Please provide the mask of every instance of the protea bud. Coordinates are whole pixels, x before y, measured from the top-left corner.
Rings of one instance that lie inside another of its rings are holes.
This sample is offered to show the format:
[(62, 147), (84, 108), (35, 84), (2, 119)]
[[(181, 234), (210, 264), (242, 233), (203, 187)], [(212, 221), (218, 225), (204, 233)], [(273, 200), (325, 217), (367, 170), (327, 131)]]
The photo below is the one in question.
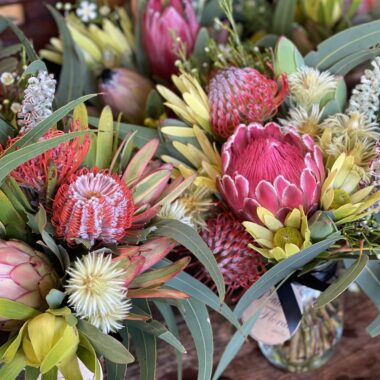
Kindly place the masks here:
[(101, 171), (97, 169), (83, 169), (77, 173), (72, 175), (65, 184), (60, 187), (54, 200), (52, 222), (56, 229), (56, 233), (59, 238), (64, 238), (69, 243), (74, 243), (78, 239), (88, 240), (92, 245), (97, 240), (107, 243), (114, 243), (120, 241), (125, 235), (127, 230), (132, 224), (133, 214), (135, 210), (131, 192), (128, 186), (121, 180), (119, 176), (109, 174), (107, 171)]
[[(69, 308), (64, 308), (45, 312), (28, 321), (19, 345), (22, 341), (21, 347), (28, 366), (40, 368), (42, 374), (46, 373), (55, 367), (58, 367), (62, 373), (67, 374), (70, 367), (75, 366), (76, 354), (79, 343), (79, 334), (76, 326), (68, 322), (69, 317), (73, 317)], [(65, 343), (64, 349), (57, 349), (62, 342), (63, 339)], [(54, 355), (54, 361), (50, 358)], [(46, 359), (50, 359), (48, 364)]]
[[(187, 55), (191, 54), (197, 37), (200, 26), (193, 8), (191, 0), (170, 0), (164, 2), (160, 0), (149, 0), (143, 19), (143, 26), (142, 30), (143, 36), (143, 45), (151, 67), (152, 73), (164, 79), (170, 79), (171, 75), (177, 72), (175, 62), (178, 58), (178, 54), (181, 44), (185, 45)], [(168, 4), (165, 7), (164, 3)]]
[(317, 211), (312, 217), (309, 221), (309, 227), (311, 235), (311, 241), (316, 242), (321, 241), (327, 238), (328, 236), (337, 231), (337, 229), (334, 223), (330, 217), (326, 213), (321, 211)]
[(280, 90), (276, 81), (270, 79), (263, 75), (253, 68), (238, 68), (232, 67), (227, 69), (218, 71), (211, 79), (209, 85), (209, 102), (211, 113), (211, 125), (215, 134), (223, 138), (228, 138), (239, 124), (248, 124), (254, 122), (264, 122), (276, 114), (278, 107), (282, 102), (287, 94), (288, 85), (286, 76), (280, 76), (281, 86)]
[(123, 68), (116, 68), (118, 69), (106, 70), (102, 74), (99, 86), (99, 90), (102, 94), (102, 99), (105, 104), (110, 106), (115, 114), (123, 113), (128, 120), (129, 121), (136, 124), (143, 124), (145, 113), (145, 107), (148, 96), (150, 92), (153, 88), (153, 84), (146, 78), (142, 76), (135, 71)]
[[(43, 309), (46, 305), (45, 297), (48, 293), (57, 283), (57, 276), (53, 269), (43, 255), (26, 244), (20, 241), (13, 240), (9, 241), (0, 240), (0, 298), (4, 298), (19, 302), (39, 310)], [(10, 320), (0, 318), (0, 330), (9, 330), (18, 325), (20, 321)]]
[[(266, 265), (263, 258), (260, 254), (248, 247), (252, 240), (251, 236), (247, 233), (242, 225), (231, 212), (224, 211), (214, 217), (209, 219), (207, 223), (207, 227), (201, 232), (201, 235), (213, 253), (224, 278), (228, 294), (234, 293), (248, 289), (266, 270)], [(210, 280), (208, 272), (202, 267), (200, 267), (200, 280)]]

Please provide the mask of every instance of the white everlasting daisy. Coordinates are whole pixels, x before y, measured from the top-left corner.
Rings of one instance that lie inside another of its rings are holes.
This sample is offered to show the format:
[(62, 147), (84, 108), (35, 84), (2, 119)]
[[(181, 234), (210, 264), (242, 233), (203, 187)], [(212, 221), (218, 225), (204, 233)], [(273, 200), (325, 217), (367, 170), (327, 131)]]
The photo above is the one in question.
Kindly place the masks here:
[(84, 22), (89, 22), (97, 17), (97, 5), (94, 3), (87, 1), (82, 1), (76, 11), (77, 16)]
[(86, 319), (92, 324), (106, 333), (117, 331), (123, 327), (121, 321), (126, 318), (131, 308), (130, 300), (126, 297), (127, 291), (124, 285), (125, 274), (123, 269), (116, 263), (112, 261), (112, 256), (99, 253), (93, 252), (77, 260), (74, 264), (68, 271), (69, 278), (65, 287), (67, 293), (69, 297), (69, 305), (74, 309), (77, 316), (83, 319)]
[(15, 80), (14, 76), (9, 72), (3, 72), (1, 75), (0, 79), (1, 83), (5, 86), (9, 86), (13, 84)]
[(337, 84), (336, 77), (332, 75), (327, 71), (320, 72), (319, 70), (309, 67), (303, 66), (294, 73), (289, 76), (289, 86), (291, 99), (297, 106), (301, 106), (308, 111), (315, 103), (319, 105), (322, 100), (326, 98), (335, 91)]

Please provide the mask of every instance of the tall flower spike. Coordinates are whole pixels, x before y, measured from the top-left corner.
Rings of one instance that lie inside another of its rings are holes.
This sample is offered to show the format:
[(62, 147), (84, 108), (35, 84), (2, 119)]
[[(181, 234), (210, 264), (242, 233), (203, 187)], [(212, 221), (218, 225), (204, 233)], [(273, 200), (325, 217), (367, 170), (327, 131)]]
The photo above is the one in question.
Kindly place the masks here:
[(252, 68), (238, 68), (232, 67), (227, 69), (218, 71), (210, 81), (208, 98), (211, 112), (211, 125), (215, 134), (223, 138), (227, 138), (232, 135), (236, 127), (240, 124), (248, 124), (254, 122), (263, 122), (269, 119), (277, 113), (278, 106), (282, 103), (287, 94), (287, 80), (285, 76), (280, 76), (281, 86), (280, 90), (276, 81), (268, 78)]
[(106, 243), (114, 243), (120, 241), (125, 235), (128, 228), (132, 225), (132, 221), (134, 210), (134, 205), (131, 192), (129, 188), (119, 177), (97, 169), (83, 169), (69, 178), (68, 182), (60, 187), (54, 200), (52, 222), (56, 229), (57, 236), (66, 240), (74, 244), (76, 239), (82, 239), (87, 240), (94, 244), (97, 239)]
[(69, 305), (73, 307), (78, 317), (86, 319), (95, 326), (101, 329), (104, 333), (115, 332), (123, 327), (121, 321), (126, 318), (131, 307), (130, 301), (127, 297), (127, 290), (124, 285), (125, 277), (125, 272), (118, 262), (112, 262), (112, 254), (106, 255), (100, 253), (92, 252), (81, 259), (77, 259), (73, 266), (67, 271), (69, 278), (65, 287), (67, 293), (69, 297)]
[(18, 114), (18, 124), (21, 128), (20, 133), (25, 133), (34, 128), (39, 123), (46, 118), (52, 113), (52, 106), (55, 94), (56, 82), (50, 74), (46, 71), (39, 71), (38, 76), (29, 78), (27, 87), (24, 93), (24, 98), (22, 104), (22, 110)]
[(357, 84), (353, 90), (349, 101), (349, 105), (346, 111), (346, 113), (356, 112), (366, 116), (369, 122), (376, 122), (377, 120), (378, 112), (380, 108), (380, 57), (376, 57), (371, 63), (373, 68), (370, 70), (366, 70), (360, 81), (360, 84)]

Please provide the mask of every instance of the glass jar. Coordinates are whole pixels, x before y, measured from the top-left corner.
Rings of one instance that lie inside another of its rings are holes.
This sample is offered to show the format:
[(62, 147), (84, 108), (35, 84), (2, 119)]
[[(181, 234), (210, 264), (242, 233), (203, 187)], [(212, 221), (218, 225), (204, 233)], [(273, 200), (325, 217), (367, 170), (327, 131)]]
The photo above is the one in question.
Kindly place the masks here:
[(304, 306), (303, 317), (299, 327), (294, 335), (288, 340), (282, 344), (276, 345), (270, 345), (258, 342), (259, 347), (263, 355), (275, 366), (290, 372), (306, 372), (320, 367), (326, 363), (331, 357), (337, 345), (341, 340), (343, 329), (343, 297), (341, 296), (322, 308), (314, 308), (315, 299), (309, 299)]

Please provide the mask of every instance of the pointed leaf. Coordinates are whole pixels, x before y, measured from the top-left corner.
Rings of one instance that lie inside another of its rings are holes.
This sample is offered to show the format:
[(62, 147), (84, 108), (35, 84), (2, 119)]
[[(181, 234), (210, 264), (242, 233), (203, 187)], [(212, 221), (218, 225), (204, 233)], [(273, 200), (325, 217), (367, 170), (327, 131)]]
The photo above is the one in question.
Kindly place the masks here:
[(18, 302), (14, 301), (8, 299), (0, 298), (0, 317), (8, 319), (23, 320), (29, 319), (39, 314), (40, 312), (28, 306)]
[(101, 169), (105, 169), (109, 167), (111, 163), (113, 155), (113, 141), (114, 137), (113, 116), (110, 106), (106, 106), (103, 110), (100, 117), (99, 121), (97, 141), (96, 156), (96, 161), (95, 166)]

